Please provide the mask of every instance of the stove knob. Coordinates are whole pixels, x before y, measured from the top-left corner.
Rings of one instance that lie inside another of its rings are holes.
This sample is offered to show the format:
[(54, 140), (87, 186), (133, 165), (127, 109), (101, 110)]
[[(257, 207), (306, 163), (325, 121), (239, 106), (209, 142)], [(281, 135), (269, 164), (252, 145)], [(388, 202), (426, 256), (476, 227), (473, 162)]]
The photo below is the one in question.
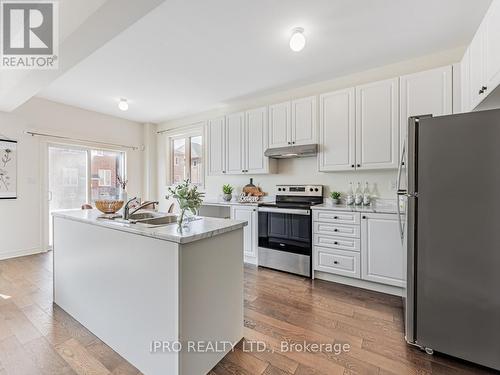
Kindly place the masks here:
[(281, 191), (281, 188), (278, 188), (278, 191)]
[(314, 189), (316, 193), (317, 192), (320, 190), (317, 188)]
[(312, 192), (313, 190), (313, 188), (308, 189)]

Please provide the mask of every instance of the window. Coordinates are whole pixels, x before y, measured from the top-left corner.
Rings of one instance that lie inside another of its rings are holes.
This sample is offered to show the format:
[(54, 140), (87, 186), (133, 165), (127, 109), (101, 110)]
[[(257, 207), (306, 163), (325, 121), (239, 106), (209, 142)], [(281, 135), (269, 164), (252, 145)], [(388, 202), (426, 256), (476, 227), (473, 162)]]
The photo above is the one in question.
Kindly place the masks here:
[(190, 180), (192, 184), (199, 186), (203, 186), (204, 182), (203, 159), (203, 143), (202, 130), (188, 134), (176, 136), (170, 138), (170, 150), (171, 170), (170, 180), (172, 184), (177, 184), (186, 179)]
[(117, 176), (123, 177), (125, 169), (125, 155), (123, 152), (100, 150), (90, 150), (90, 165), (92, 178), (91, 187), (91, 202), (100, 199), (117, 199), (119, 196), (120, 187), (117, 178)]
[(105, 169), (99, 169), (98, 171), (99, 181), (98, 186), (103, 187), (107, 187), (111, 186), (111, 170)]
[(87, 202), (93, 205), (96, 199), (117, 199), (120, 191), (116, 176), (124, 176), (126, 159), (126, 152), (95, 149), (81, 146), (61, 145), (52, 144), (48, 148), (48, 210), (49, 244), (52, 245), (52, 222), (50, 214), (55, 211), (73, 209), (78, 209)]
[(62, 170), (62, 185), (65, 187), (77, 187), (78, 185), (79, 172), (78, 168), (67, 168), (63, 167)]

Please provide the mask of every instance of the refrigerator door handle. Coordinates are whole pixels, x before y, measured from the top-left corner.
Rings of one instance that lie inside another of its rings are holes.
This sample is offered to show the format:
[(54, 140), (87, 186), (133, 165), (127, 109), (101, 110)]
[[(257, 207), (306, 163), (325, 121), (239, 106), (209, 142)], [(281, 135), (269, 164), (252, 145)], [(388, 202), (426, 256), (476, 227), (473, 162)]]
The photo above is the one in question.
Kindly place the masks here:
[(406, 140), (403, 144), (401, 156), (401, 159), (398, 167), (397, 184), (397, 189), (399, 195), (401, 191), (402, 193), (401, 184), (402, 171), (403, 169), (406, 151)]
[(401, 216), (401, 206), (400, 208), (401, 200), (401, 196), (406, 196), (408, 191), (401, 189), (401, 180), (403, 167), (405, 158), (406, 146), (406, 140), (403, 144), (400, 163), (398, 167), (397, 186), (397, 212), (399, 225), (401, 242), (404, 243), (404, 227), (403, 222)]

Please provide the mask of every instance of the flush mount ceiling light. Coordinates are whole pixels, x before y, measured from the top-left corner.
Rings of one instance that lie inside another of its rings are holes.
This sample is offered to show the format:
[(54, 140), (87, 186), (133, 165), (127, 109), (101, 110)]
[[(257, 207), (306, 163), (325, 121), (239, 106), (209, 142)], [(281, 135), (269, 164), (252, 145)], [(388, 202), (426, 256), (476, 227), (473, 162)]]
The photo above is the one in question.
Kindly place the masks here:
[(118, 104), (118, 108), (122, 111), (127, 111), (129, 107), (129, 105), (127, 99), (123, 98), (121, 98)]
[(292, 51), (298, 52), (302, 50), (305, 47), (306, 41), (304, 34), (304, 29), (299, 27), (292, 29), (292, 34), (289, 43), (289, 45)]

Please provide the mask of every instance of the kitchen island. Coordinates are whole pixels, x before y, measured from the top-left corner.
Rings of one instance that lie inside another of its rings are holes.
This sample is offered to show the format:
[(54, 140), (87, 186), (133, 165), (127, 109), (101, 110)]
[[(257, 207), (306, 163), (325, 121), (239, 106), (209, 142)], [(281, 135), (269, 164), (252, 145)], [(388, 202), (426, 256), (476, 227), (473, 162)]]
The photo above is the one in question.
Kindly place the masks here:
[(54, 302), (142, 372), (146, 374), (205, 375), (243, 336), (243, 228), (247, 222), (204, 217), (191, 223), (189, 229), (179, 232), (175, 223), (163, 226), (151, 227), (99, 219), (100, 213), (94, 210), (80, 210), (54, 213)]

